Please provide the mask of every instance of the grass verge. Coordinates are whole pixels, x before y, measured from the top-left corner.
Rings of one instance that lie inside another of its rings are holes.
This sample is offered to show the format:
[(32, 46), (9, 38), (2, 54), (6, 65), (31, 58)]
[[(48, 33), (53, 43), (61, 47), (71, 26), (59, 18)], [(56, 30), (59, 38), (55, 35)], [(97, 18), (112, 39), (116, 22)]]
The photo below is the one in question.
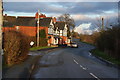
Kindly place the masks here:
[(88, 42), (80, 41), (80, 42), (91, 45), (96, 46), (93, 44)]
[(93, 55), (100, 57), (110, 62), (112, 62), (112, 63), (120, 66), (120, 59), (113, 58), (113, 57), (97, 49), (94, 49), (90, 51)]
[(44, 47), (34, 47), (30, 48), (30, 51), (33, 51), (43, 49), (49, 48), (53, 48), (54, 47), (46, 46)]

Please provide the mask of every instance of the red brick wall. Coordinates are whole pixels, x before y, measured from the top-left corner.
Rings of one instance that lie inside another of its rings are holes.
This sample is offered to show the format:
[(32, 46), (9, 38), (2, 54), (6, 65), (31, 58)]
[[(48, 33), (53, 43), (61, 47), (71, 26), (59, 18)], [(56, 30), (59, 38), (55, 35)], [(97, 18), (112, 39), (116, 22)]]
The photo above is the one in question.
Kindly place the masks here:
[(47, 35), (51, 37), (52, 38), (48, 39), (48, 44), (51, 44), (53, 40), (53, 38), (52, 40), (53, 35)]
[(67, 37), (63, 36), (61, 36), (62, 40), (63, 45), (64, 44), (67, 44)]
[[(3, 27), (3, 32), (11, 30), (16, 30), (14, 31), (19, 31), (24, 34), (31, 37), (32, 36), (36, 36), (37, 32), (37, 27), (27, 26), (15, 26), (15, 27), (10, 28), (12, 27)], [(48, 35), (48, 27), (41, 27), (38, 29), (42, 30), (40, 29), (44, 29), (46, 32), (47, 37)], [(17, 27), (18, 27), (18, 30), (17, 29)]]
[(15, 28), (13, 27), (3, 27), (2, 30), (3, 32), (13, 30), (15, 30)]

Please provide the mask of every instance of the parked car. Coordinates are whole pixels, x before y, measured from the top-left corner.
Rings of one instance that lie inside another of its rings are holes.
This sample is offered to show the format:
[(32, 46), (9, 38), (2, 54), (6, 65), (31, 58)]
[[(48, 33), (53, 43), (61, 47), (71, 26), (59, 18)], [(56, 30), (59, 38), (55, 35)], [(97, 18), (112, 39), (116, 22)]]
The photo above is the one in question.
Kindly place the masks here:
[(78, 48), (78, 44), (74, 42), (70, 44), (70, 47), (73, 47)]

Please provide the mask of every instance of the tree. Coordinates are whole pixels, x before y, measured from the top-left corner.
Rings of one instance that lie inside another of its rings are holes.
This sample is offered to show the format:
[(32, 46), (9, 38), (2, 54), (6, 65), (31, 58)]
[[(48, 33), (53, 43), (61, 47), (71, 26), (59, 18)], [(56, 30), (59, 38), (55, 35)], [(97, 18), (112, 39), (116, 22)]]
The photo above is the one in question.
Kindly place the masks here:
[(40, 35), (40, 45), (41, 47), (46, 46), (47, 46), (47, 42), (46, 35), (46, 31), (43, 29), (42, 29), (38, 32), (40, 32), (39, 35), (40, 33), (39, 37)]
[(46, 33), (44, 29), (43, 29), (38, 32), (40, 32), (39, 35), (40, 33), (40, 38), (46, 38)]
[(68, 29), (68, 36), (70, 34), (70, 30), (72, 27), (72, 33), (74, 31), (75, 25), (74, 19), (69, 15), (71, 14), (64, 14), (60, 16), (57, 18), (61, 21), (64, 21), (68, 26), (67, 25)]
[(98, 27), (100, 31), (101, 30), (105, 30), (104, 29), (109, 27), (110, 26), (110, 22), (107, 17), (106, 19), (100, 16), (101, 17), (97, 17), (95, 23), (94, 22), (95, 27)]

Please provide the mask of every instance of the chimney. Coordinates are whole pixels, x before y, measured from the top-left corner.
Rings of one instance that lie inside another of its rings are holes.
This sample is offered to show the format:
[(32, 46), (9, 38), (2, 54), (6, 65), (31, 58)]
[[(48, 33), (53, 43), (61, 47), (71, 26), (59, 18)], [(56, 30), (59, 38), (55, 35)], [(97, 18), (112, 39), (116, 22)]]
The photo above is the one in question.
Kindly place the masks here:
[(54, 23), (56, 23), (56, 17), (54, 17), (53, 20)]

